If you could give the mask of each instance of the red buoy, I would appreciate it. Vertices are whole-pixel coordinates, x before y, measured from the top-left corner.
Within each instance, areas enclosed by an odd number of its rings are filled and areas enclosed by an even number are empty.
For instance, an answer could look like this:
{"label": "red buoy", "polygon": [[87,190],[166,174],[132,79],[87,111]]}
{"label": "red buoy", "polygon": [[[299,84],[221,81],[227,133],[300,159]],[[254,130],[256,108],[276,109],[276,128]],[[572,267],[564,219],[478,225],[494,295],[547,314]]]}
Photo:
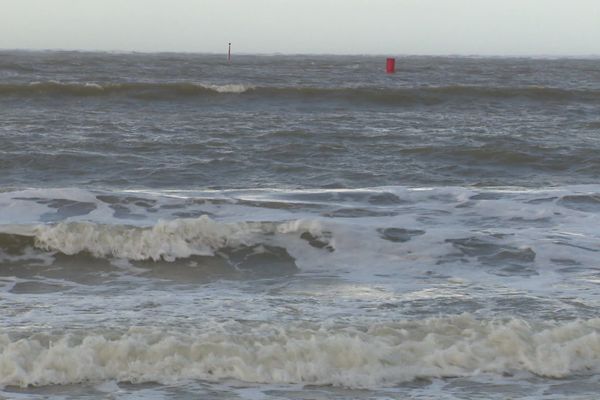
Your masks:
{"label": "red buoy", "polygon": [[386,72],[389,73],[395,73],[395,58],[387,58],[386,67]]}

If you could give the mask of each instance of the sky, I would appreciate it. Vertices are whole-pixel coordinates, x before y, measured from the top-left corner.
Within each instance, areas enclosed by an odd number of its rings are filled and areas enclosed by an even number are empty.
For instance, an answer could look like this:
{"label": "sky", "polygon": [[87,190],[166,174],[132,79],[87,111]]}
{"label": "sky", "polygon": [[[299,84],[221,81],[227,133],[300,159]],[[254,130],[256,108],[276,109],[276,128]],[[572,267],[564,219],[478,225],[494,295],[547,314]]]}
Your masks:
{"label": "sky", "polygon": [[445,55],[600,55],[600,0],[0,0],[0,49],[51,49],[152,52],[169,51],[216,53],[225,52],[229,41],[234,53],[334,54]]}

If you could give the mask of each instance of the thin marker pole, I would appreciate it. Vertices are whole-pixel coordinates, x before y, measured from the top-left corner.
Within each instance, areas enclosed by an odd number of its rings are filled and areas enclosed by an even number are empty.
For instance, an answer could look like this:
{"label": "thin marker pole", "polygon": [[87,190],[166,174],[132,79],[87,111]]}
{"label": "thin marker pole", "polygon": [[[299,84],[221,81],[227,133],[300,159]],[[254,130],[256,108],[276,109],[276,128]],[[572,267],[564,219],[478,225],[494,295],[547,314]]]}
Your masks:
{"label": "thin marker pole", "polygon": [[231,42],[229,42],[228,53],[228,63],[232,62],[231,61]]}

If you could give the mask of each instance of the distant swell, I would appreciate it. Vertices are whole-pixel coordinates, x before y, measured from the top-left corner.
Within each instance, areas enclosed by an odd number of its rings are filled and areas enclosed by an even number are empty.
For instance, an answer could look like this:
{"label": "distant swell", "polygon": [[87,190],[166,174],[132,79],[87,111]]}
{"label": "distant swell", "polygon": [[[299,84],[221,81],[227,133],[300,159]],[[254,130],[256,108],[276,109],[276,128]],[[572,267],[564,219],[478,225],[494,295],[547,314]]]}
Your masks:
{"label": "distant swell", "polygon": [[131,328],[122,332],[107,332],[38,333],[28,337],[0,332],[0,386],[16,386],[66,384],[112,380],[120,382],[157,382],[167,384],[190,379],[217,381],[234,379],[241,382],[281,384],[290,383],[340,386],[354,388],[374,388],[393,385],[419,378],[466,377],[484,373],[502,375],[524,372],[551,378],[562,378],[581,373],[598,373],[600,369],[600,319],[562,323],[554,322],[534,325],[522,320],[480,321],[468,315],[457,316],[361,326],[292,324],[284,325],[269,323],[256,324],[239,322],[209,323],[195,330],[185,329]]}
{"label": "distant swell", "polygon": [[568,102],[572,101],[600,103],[600,90],[572,90],[549,87],[530,86],[522,87],[505,87],[463,86],[459,85],[435,87],[379,88],[362,87],[358,88],[298,87],[260,87],[243,84],[227,84],[219,85],[184,82],[161,83],[147,82],[115,83],[70,83],[49,81],[24,84],[0,84],[0,97],[11,96],[33,97],[46,96],[98,97],[115,96],[131,97],[144,100],[163,100],[177,98],[201,98],[209,96],[242,95],[268,99],[292,98],[313,100],[317,99],[388,104],[433,104],[451,101],[524,99],[523,100],[547,102]]}
{"label": "distant swell", "polygon": [[242,93],[253,88],[250,86],[238,84],[214,85],[207,85],[192,83],[112,83],[108,84],[86,83],[65,83],[51,81],[53,82],[34,82],[27,84],[0,84],[0,96],[19,96],[32,97],[48,95],[84,97],[105,96],[127,96],[150,99],[158,99],[176,96],[206,96],[227,93]]}

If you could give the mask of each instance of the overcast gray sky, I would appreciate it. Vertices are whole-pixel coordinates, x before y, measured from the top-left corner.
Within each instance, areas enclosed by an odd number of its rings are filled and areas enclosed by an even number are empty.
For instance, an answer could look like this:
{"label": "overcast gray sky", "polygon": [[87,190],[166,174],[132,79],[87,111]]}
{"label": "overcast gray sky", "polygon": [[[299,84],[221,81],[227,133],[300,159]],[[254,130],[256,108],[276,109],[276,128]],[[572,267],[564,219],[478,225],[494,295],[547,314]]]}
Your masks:
{"label": "overcast gray sky", "polygon": [[233,44],[234,52],[257,53],[418,54],[545,55],[600,55],[600,0],[0,0],[0,48],[109,50],[124,51],[157,51],[224,52],[230,40]]}

